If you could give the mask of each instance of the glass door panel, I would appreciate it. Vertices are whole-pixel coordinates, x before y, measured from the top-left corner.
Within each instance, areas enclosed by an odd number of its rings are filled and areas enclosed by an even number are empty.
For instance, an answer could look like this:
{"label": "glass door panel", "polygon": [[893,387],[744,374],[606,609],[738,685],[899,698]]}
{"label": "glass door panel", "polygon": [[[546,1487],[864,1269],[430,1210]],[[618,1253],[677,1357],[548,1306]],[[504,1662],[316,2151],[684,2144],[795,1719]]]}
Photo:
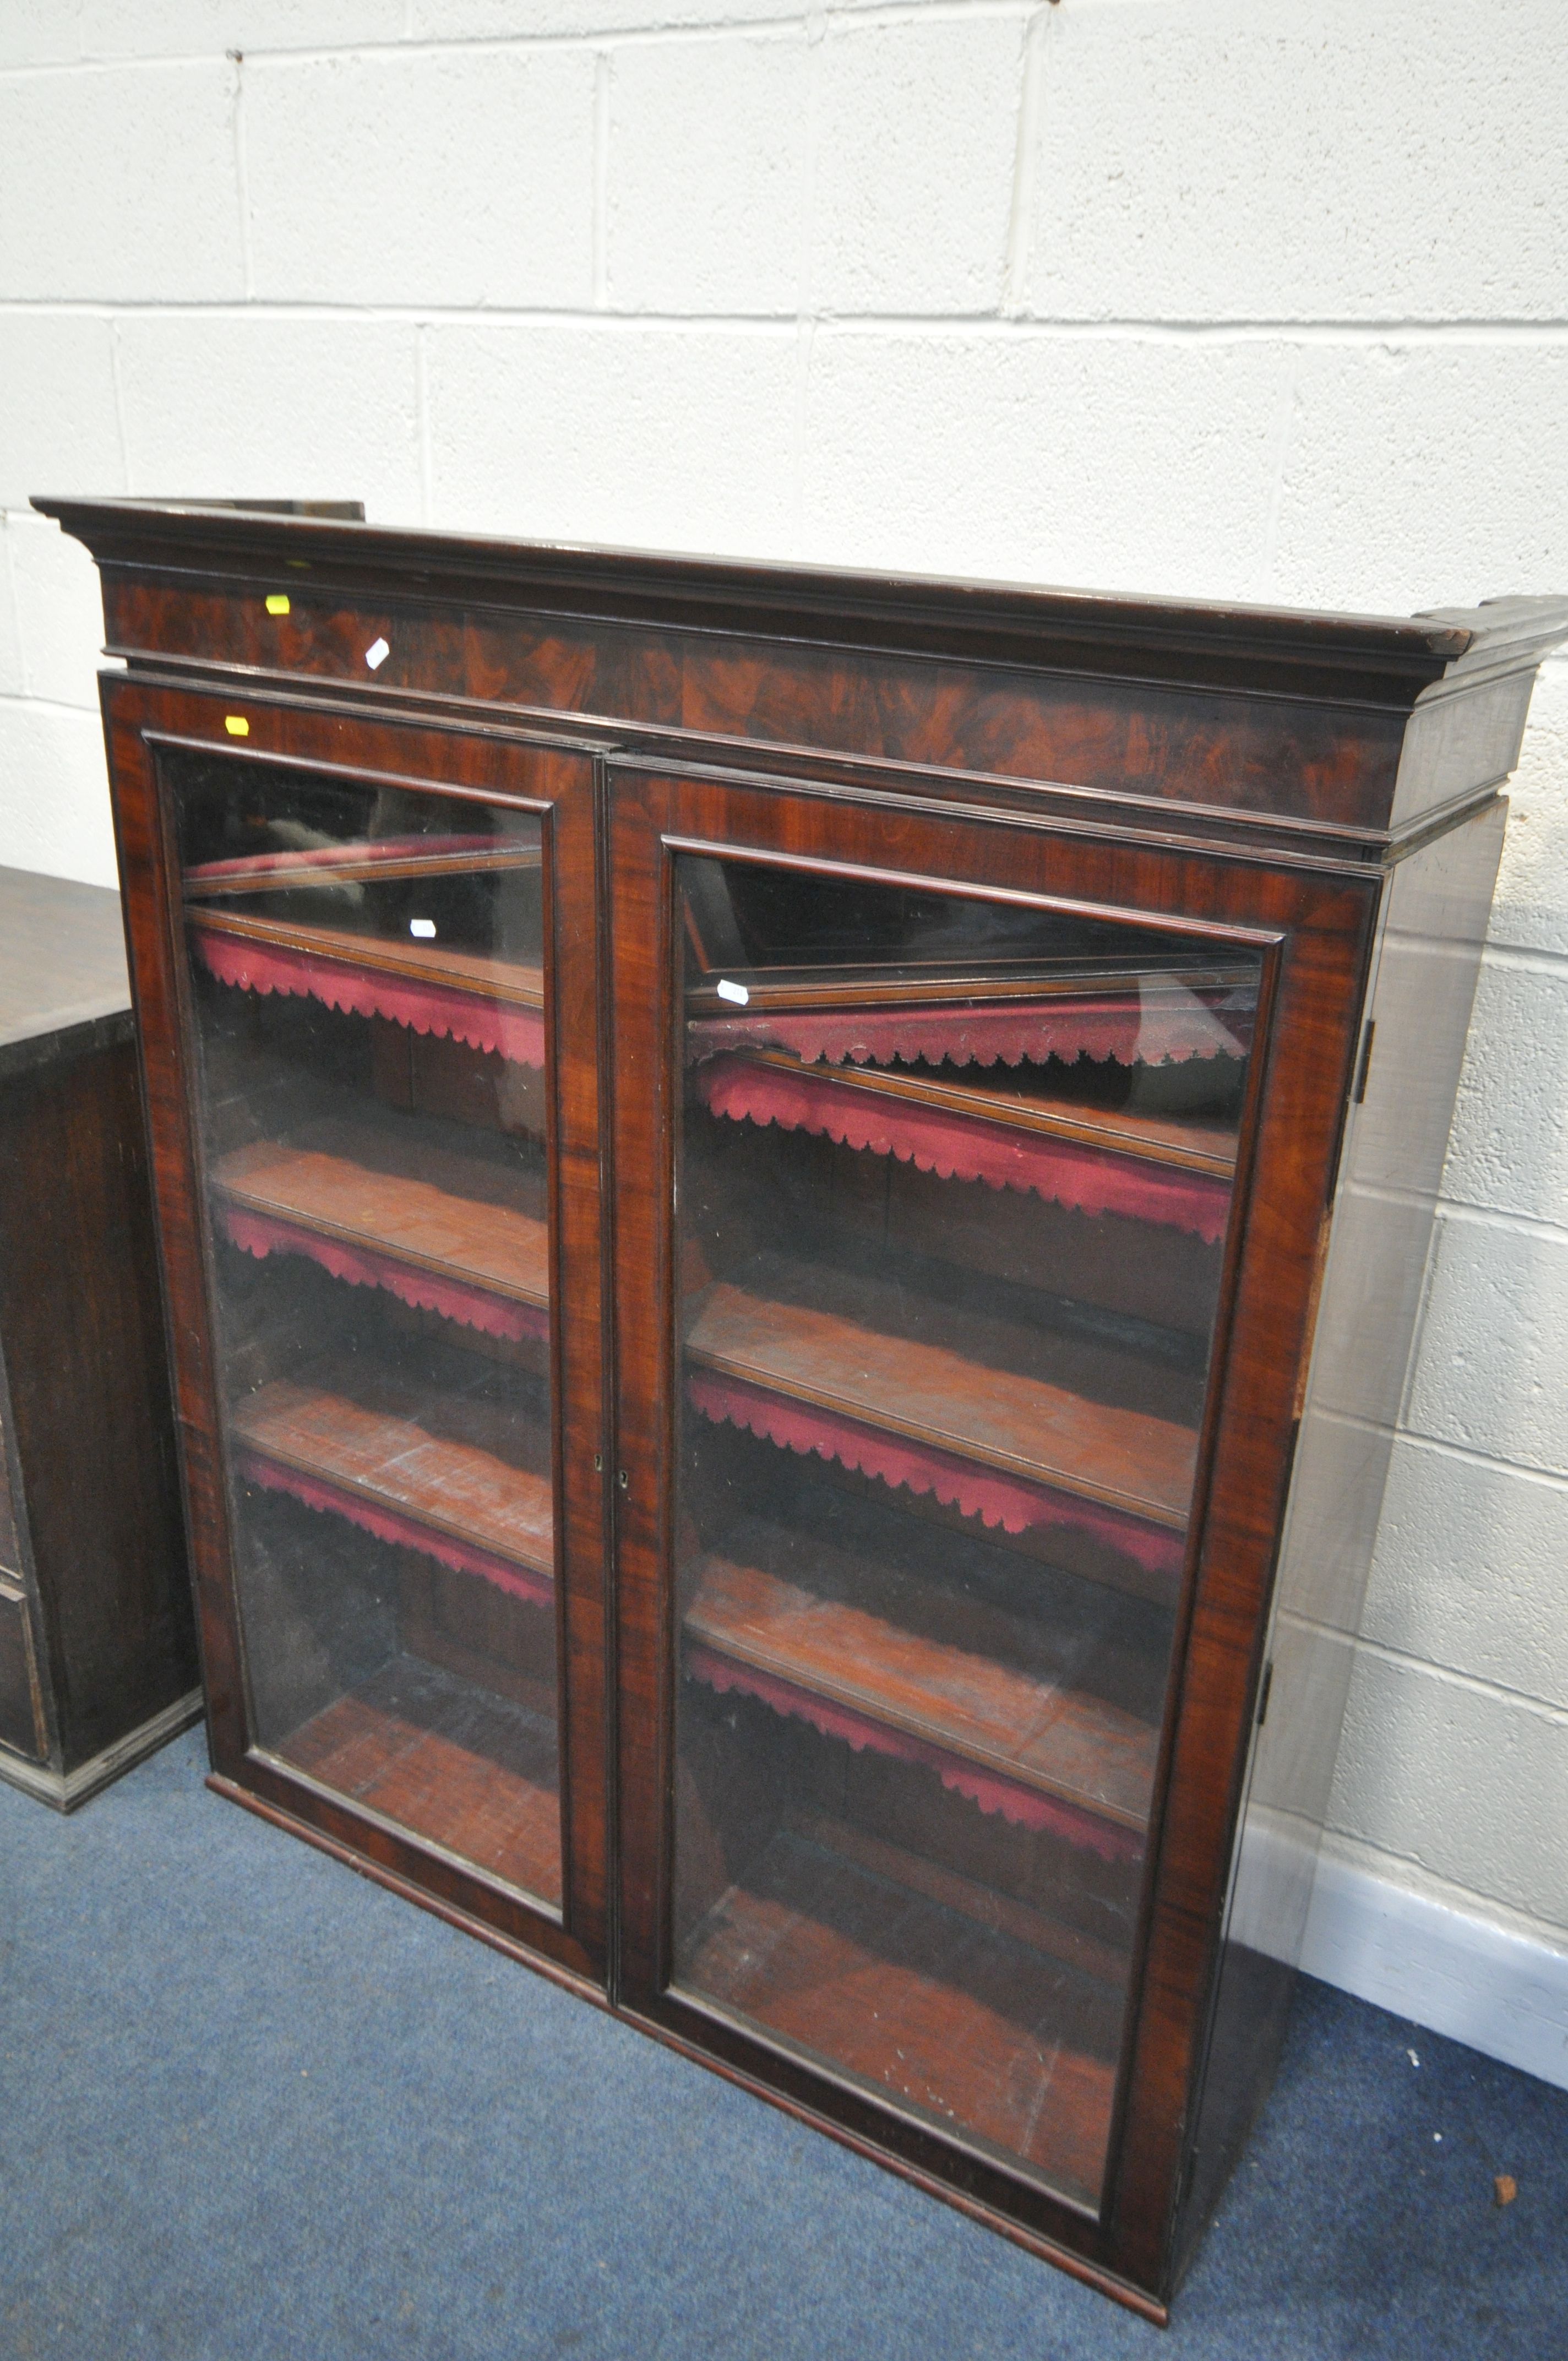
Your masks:
{"label": "glass door panel", "polygon": [[351,782],[294,765],[185,752],[167,756],[181,864],[198,1124],[237,1587],[255,1742],[323,1786],[553,1909],[561,1903],[542,829],[538,815],[452,796]]}
{"label": "glass door panel", "polygon": [[673,1986],[1087,2205],[1101,2193],[1260,973],[1258,954],[1184,932],[685,853],[675,861],[684,978],[684,1097],[677,1149],[681,1416]]}

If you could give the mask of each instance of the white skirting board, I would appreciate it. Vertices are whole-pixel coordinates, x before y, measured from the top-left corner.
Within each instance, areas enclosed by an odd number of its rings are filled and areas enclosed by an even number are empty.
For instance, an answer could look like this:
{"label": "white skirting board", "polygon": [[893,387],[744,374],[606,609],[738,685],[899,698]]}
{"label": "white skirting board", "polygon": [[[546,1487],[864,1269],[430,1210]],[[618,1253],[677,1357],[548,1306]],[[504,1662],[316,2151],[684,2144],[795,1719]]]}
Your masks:
{"label": "white skirting board", "polygon": [[1300,1965],[1309,1973],[1392,2012],[1561,2087],[1568,2088],[1568,1952],[1380,1878],[1368,1870],[1325,1852],[1318,1861]]}

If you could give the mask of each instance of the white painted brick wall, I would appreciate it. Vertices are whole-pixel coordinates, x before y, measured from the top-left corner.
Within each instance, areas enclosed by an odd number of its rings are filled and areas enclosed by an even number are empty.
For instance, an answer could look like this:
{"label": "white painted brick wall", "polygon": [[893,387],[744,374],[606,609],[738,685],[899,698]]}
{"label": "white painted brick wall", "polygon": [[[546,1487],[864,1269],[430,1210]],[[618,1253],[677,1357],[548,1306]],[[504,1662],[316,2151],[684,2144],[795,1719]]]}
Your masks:
{"label": "white painted brick wall", "polygon": [[571,326],[451,327],[429,337],[427,373],[432,512],[452,525],[493,531],[497,513],[528,517],[541,537],[630,541],[654,547],[721,548],[737,516],[754,518],[757,540],[784,546],[792,532],[790,484],[797,362],[793,331],[729,326],[628,328],[607,321]]}
{"label": "white painted brick wall", "polygon": [[811,300],[825,313],[936,315],[994,315],[1003,292],[1018,130],[1025,14],[932,11],[924,22],[828,20],[820,60],[812,213]]}
{"label": "white painted brick wall", "polygon": [[21,647],[19,620],[12,587],[11,553],[17,520],[8,515],[0,518],[0,699],[19,699],[26,697],[27,686]]}
{"label": "white painted brick wall", "polygon": [[[279,318],[248,311],[217,315],[156,310],[128,315],[115,326],[120,423],[128,484],[139,492],[175,494],[182,485],[230,495],[239,492],[235,469],[243,473],[249,497],[341,496],[345,483],[377,517],[407,517],[418,512],[422,496],[417,328],[405,321],[315,313]],[[236,451],[236,419],[243,421],[243,450]]]}
{"label": "white painted brick wall", "polygon": [[809,193],[808,159],[799,134],[809,103],[812,67],[803,27],[776,34],[632,45],[604,65],[609,111],[606,150],[606,287],[614,309],[655,313],[794,317],[801,298],[801,258]]}
{"label": "white painted brick wall", "polygon": [[[1547,0],[13,0],[0,6],[0,860],[94,879],[113,874],[93,692],[96,615],[86,562],[24,511],[32,490],[361,494],[377,519],[1192,594],[1397,609],[1568,587],[1568,208],[1561,202],[1568,12]],[[1527,738],[1445,1186],[1446,1202],[1358,1657],[1333,1813],[1342,1857],[1568,1949],[1568,662],[1547,666]]]}
{"label": "white painted brick wall", "polygon": [[[1288,357],[1269,340],[1223,349],[1197,340],[1063,338],[992,324],[982,329],[825,324],[811,335],[800,471],[801,544],[827,559],[1123,588],[1135,580],[1200,596],[1260,592],[1277,480],[1281,416],[1288,388]],[[1147,497],[1140,502],[1114,476],[1115,464],[1127,465]]]}
{"label": "white painted brick wall", "polygon": [[594,57],[584,48],[555,46],[282,60],[253,59],[244,71],[240,120],[249,290],[261,303],[587,309],[592,298]]}
{"label": "white painted brick wall", "polygon": [[1563,247],[1560,99],[1568,69],[1568,16],[1548,5],[1494,5],[1479,16],[1469,0],[1316,0],[1310,8],[1265,0],[1130,0],[1127,5],[1066,3],[1051,15],[1039,109],[1042,159],[1027,292],[1028,310],[1050,318],[1213,321],[1553,320],[1561,315]]}
{"label": "white painted brick wall", "polygon": [[[6,75],[0,89],[0,297],[41,301],[85,300],[126,302],[235,300],[245,293],[236,158],[232,130],[236,71],[219,58]],[[9,8],[5,16],[27,16],[27,9]]]}

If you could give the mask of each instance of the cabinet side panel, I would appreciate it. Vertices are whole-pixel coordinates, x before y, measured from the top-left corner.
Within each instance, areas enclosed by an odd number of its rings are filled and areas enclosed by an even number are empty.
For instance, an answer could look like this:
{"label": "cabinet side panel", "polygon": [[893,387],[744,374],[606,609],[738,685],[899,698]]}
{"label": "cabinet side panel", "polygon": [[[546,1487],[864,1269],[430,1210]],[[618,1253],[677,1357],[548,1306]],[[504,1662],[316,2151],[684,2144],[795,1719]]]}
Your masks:
{"label": "cabinet side panel", "polygon": [[1356,1632],[1360,1622],[1392,1445],[1420,1311],[1440,1186],[1502,840],[1506,805],[1500,800],[1399,864],[1386,893],[1367,1014],[1375,1027],[1363,1104],[1349,1107],[1314,1345],[1282,1539],[1276,1590],[1265,1720],[1256,1736],[1236,1851],[1223,1955],[1189,2189],[1178,2238],[1185,2261],[1213,2209],[1272,2080],[1282,2043],[1332,1782]]}
{"label": "cabinet side panel", "polygon": [[0,1315],[4,1322],[16,1451],[23,1474],[40,1605],[46,1621],[64,1769],[67,1773],[192,1690],[198,1676],[176,1473],[135,1049],[127,1040],[16,1084],[6,1095],[0,1168]]}
{"label": "cabinet side panel", "polygon": [[5,1431],[8,1421],[8,1408],[3,1368],[0,1368],[0,1576],[10,1576],[17,1584],[21,1582],[22,1565],[16,1510],[13,1499]]}
{"label": "cabinet side panel", "polygon": [[41,1761],[47,1749],[41,1725],[26,1601],[5,1586],[0,1584],[0,1744],[33,1762]]}

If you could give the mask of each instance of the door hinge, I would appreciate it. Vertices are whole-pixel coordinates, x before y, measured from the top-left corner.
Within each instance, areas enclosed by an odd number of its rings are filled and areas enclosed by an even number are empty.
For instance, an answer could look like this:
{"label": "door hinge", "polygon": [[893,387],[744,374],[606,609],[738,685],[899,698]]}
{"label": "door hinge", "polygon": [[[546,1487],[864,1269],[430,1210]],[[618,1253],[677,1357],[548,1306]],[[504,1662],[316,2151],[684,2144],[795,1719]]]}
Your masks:
{"label": "door hinge", "polygon": [[1271,1658],[1266,1664],[1261,1681],[1255,1719],[1257,1727],[1261,1728],[1266,1721],[1270,1697],[1275,1664]]}
{"label": "door hinge", "polygon": [[1366,1093],[1376,1026],[1375,1020],[1367,1019],[1364,1028],[1355,1082],[1353,1096],[1353,1104],[1359,1105],[1365,1102]]}

